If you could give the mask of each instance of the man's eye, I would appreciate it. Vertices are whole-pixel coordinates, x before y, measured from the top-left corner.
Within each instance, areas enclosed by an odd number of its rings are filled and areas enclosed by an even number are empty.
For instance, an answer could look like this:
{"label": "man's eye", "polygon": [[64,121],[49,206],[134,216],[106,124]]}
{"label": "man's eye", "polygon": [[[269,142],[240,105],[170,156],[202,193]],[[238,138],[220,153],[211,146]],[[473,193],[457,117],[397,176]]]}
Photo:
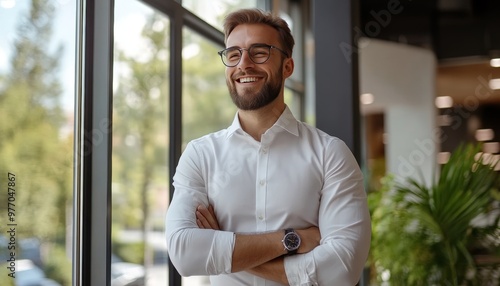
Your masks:
{"label": "man's eye", "polygon": [[257,52],[252,55],[257,56],[265,56],[268,54],[264,52]]}
{"label": "man's eye", "polygon": [[227,53],[226,54],[226,58],[231,59],[229,60],[237,59],[241,56],[240,55],[239,51],[232,51]]}
{"label": "man's eye", "polygon": [[253,49],[251,54],[252,54],[253,57],[265,57],[269,54],[268,53],[267,49]]}

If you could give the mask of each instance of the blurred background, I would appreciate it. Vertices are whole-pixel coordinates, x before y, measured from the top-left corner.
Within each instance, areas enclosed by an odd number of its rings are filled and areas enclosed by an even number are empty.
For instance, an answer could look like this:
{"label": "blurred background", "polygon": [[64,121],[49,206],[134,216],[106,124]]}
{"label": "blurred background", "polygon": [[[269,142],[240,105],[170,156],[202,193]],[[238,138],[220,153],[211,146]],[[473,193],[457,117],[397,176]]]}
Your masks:
{"label": "blurred background", "polygon": [[[286,102],[297,117],[313,125],[335,120],[328,106],[317,107],[322,97],[354,97],[355,109],[351,115],[358,123],[357,128],[344,127],[360,146],[357,156],[365,175],[373,221],[374,236],[371,255],[360,285],[500,285],[498,173],[500,166],[500,2],[492,0],[363,0],[350,2],[351,26],[317,26],[329,12],[319,13],[313,0],[185,0],[181,1],[115,0],[112,6],[112,34],[103,34],[113,42],[111,87],[112,91],[112,125],[97,117],[91,132],[78,135],[78,114],[83,111],[77,96],[82,76],[79,72],[79,22],[89,27],[79,8],[94,1],[58,0],[0,0],[0,239],[0,280],[3,285],[74,285],[75,223],[79,212],[76,159],[88,150],[77,149],[79,138],[89,146],[100,146],[110,135],[109,172],[110,198],[110,285],[181,285],[170,277],[164,234],[164,218],[171,194],[171,177],[177,154],[190,140],[229,126],[236,111],[227,93],[223,66],[217,53],[223,46],[221,29],[224,15],[238,8],[255,7],[276,12],[288,21],[296,40],[294,74],[286,83]],[[336,85],[323,90],[315,81],[330,72],[319,69],[315,64],[329,56],[318,52],[316,42],[340,28],[352,34],[352,43],[333,42],[348,63],[354,54],[353,94],[341,95]],[[209,285],[207,277],[180,278],[182,285]],[[14,257],[16,279],[9,278],[9,259]],[[172,98],[183,99],[177,107]],[[349,72],[337,68],[334,74]],[[15,235],[6,232],[14,226]],[[101,94],[96,102],[107,96]]]}

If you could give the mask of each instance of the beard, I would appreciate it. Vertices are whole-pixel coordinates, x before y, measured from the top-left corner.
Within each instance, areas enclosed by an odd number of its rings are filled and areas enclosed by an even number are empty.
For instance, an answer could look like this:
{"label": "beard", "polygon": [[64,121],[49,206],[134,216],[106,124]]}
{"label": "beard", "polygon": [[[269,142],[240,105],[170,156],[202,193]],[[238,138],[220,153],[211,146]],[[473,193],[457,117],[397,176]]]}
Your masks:
{"label": "beard", "polygon": [[282,66],[274,76],[274,80],[266,82],[260,90],[256,91],[242,91],[246,94],[240,94],[236,89],[235,85],[232,84],[231,79],[227,79],[226,81],[229,91],[231,97],[233,102],[239,110],[256,110],[261,108],[267,105],[273,101],[277,98],[282,88],[283,83],[282,76]]}

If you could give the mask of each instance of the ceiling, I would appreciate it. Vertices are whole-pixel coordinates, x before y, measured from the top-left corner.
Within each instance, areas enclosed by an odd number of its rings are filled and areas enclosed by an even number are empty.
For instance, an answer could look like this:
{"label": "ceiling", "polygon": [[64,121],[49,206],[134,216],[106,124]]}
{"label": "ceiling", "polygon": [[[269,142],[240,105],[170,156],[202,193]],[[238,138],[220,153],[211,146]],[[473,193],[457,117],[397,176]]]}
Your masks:
{"label": "ceiling", "polygon": [[489,63],[490,58],[495,54],[500,58],[500,1],[495,0],[360,0],[360,23],[365,36],[422,47],[433,51],[438,61],[438,66],[436,84],[436,95],[441,96],[447,95],[454,98],[454,102],[462,104],[474,98],[478,98],[485,103],[500,103],[500,90],[490,90],[486,82],[492,78],[500,78],[500,68],[491,67]]}

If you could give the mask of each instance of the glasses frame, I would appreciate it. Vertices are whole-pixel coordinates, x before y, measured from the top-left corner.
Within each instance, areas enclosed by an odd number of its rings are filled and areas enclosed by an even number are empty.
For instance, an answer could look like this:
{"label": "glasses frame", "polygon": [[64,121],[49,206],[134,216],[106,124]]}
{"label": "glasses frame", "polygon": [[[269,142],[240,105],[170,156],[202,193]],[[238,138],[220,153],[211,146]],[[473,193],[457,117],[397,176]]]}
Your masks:
{"label": "glasses frame", "polygon": [[[262,62],[256,62],[250,54],[249,55],[250,60],[254,63],[257,64],[263,64],[267,62],[271,56],[271,49],[275,49],[279,51],[284,54],[288,59],[289,57],[288,53],[281,49],[275,46],[266,44],[254,44],[247,48],[240,48],[232,47],[226,48],[218,52],[218,53],[221,58],[221,60],[226,67],[234,67],[236,66],[240,63],[243,56],[243,52],[244,50],[248,52],[249,52],[249,50],[255,47],[267,47],[269,50],[269,54],[267,58],[267,59]],[[225,52],[229,50],[238,50],[240,54],[240,57],[238,61],[233,65],[228,65],[225,61],[224,62]]]}

